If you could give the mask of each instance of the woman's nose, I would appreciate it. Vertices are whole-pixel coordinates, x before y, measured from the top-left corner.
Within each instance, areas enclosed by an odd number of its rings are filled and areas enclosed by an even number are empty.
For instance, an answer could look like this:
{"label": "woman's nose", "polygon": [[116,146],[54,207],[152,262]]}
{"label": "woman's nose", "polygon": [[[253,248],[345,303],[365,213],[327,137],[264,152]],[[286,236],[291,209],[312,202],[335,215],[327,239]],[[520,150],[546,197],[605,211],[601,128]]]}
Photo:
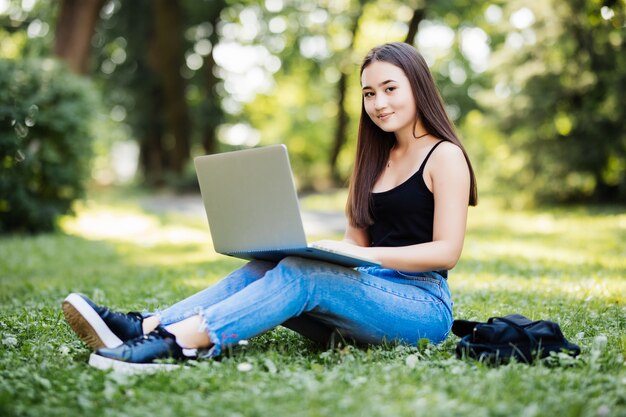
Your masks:
{"label": "woman's nose", "polygon": [[376,110],[379,110],[385,108],[387,105],[387,101],[385,96],[380,94],[375,97],[374,106]]}

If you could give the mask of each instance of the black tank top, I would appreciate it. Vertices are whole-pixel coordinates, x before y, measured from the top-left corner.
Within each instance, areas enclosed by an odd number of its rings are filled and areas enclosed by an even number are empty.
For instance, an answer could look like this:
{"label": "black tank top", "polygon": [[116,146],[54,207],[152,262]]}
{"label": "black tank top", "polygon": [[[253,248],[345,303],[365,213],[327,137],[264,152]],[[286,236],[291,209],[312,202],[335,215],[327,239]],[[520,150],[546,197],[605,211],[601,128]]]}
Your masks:
{"label": "black tank top", "polygon": [[374,223],[367,228],[371,246],[384,246],[388,247],[405,246],[427,242],[431,242],[433,238],[434,198],[432,193],[425,184],[423,177],[424,168],[435,148],[444,141],[440,141],[432,147],[416,173],[403,183],[387,191],[372,194],[372,215]]}

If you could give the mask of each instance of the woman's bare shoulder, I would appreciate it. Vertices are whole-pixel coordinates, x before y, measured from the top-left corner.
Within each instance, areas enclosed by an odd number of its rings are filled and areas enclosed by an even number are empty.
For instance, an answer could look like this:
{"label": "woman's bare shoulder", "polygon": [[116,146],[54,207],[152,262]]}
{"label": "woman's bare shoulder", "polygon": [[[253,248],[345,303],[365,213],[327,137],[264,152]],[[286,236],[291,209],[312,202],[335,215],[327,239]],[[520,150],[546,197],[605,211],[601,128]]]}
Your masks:
{"label": "woman's bare shoulder", "polygon": [[444,140],[441,144],[437,146],[432,156],[437,162],[446,163],[455,163],[465,159],[462,149],[458,146],[450,141]]}

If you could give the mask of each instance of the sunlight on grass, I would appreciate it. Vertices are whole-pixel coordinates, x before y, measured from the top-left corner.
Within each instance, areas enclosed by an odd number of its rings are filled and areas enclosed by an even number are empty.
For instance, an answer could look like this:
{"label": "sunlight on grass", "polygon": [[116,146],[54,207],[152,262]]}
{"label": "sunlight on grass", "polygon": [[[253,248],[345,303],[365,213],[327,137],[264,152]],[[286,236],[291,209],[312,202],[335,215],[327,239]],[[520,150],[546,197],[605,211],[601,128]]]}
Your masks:
{"label": "sunlight on grass", "polygon": [[464,254],[464,258],[470,257],[477,261],[488,261],[496,257],[503,257],[516,258],[527,265],[542,263],[546,265],[552,263],[556,265],[563,264],[572,267],[590,265],[618,270],[626,271],[626,263],[623,258],[618,258],[609,254],[600,254],[571,247],[567,247],[567,243],[560,243],[556,246],[546,242],[545,244],[537,243],[530,245],[526,242],[514,241],[498,242],[473,242],[468,244]]}
{"label": "sunlight on grass", "polygon": [[[626,286],[622,279],[609,279],[602,277],[592,277],[572,283],[566,277],[560,276],[555,279],[547,277],[534,277],[530,280],[521,278],[516,275],[485,273],[477,275],[460,273],[455,275],[450,284],[453,294],[458,293],[502,293],[504,298],[508,295],[523,293],[543,298],[557,298],[574,300],[578,302],[600,299],[607,303],[622,305],[626,302]],[[519,305],[519,299],[511,303]]]}
{"label": "sunlight on grass", "polygon": [[93,240],[111,240],[133,242],[139,245],[148,247],[160,244],[170,244],[174,245],[196,243],[206,243],[212,240],[208,231],[201,231],[187,227],[168,225],[161,225],[157,218],[143,213],[135,213],[110,207],[99,207],[95,209],[80,211],[76,217],[66,219],[63,223],[63,229],[67,233]]}
{"label": "sunlight on grass", "polygon": [[79,206],[74,217],[65,217],[61,223],[62,229],[68,234],[90,240],[101,240],[116,243],[119,251],[134,259],[134,263],[145,265],[173,265],[183,263],[205,262],[216,258],[208,228],[199,229],[191,227],[164,223],[157,217],[148,214],[130,206],[109,206],[92,202],[87,206]]}
{"label": "sunlight on grass", "polygon": [[626,214],[621,212],[591,213],[579,210],[551,209],[528,211],[513,211],[501,209],[494,200],[483,200],[478,207],[470,209],[466,244],[458,269],[453,272],[450,284],[454,292],[488,293],[497,292],[502,294],[523,292],[540,297],[554,297],[571,299],[579,302],[597,299],[623,306],[626,302],[626,239]]}

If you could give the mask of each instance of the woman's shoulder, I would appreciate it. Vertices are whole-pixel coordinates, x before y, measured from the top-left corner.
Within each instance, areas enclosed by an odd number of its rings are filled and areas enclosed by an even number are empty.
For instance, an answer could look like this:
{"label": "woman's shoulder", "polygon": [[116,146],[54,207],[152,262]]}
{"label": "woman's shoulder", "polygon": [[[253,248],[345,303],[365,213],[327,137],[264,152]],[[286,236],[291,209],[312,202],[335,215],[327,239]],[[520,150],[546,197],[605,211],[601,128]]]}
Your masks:
{"label": "woman's shoulder", "polygon": [[463,151],[460,147],[453,143],[447,140],[442,140],[436,144],[436,149],[433,150],[432,157],[436,160],[442,162],[448,161],[455,162],[465,158]]}
{"label": "woman's shoulder", "polygon": [[468,166],[462,149],[458,146],[450,141],[445,140],[438,144],[431,157],[432,162],[428,163],[426,169],[426,173],[432,177],[445,178],[453,176],[461,175],[465,176],[470,171],[466,170]]}

